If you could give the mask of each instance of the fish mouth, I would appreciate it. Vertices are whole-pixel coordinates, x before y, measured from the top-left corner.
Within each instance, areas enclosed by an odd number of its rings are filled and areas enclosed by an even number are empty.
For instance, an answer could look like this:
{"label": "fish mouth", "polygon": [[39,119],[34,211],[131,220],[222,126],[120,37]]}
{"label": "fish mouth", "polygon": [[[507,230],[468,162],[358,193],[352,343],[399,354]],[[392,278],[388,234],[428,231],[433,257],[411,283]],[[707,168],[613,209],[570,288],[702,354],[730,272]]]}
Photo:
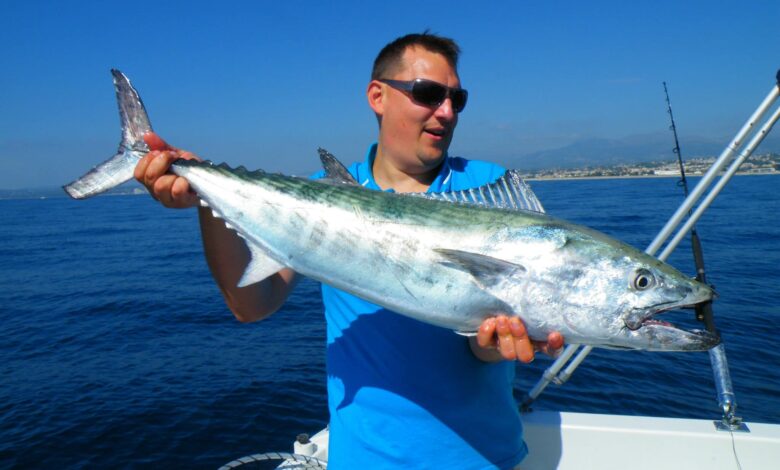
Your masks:
{"label": "fish mouth", "polygon": [[635,322],[624,320],[629,336],[644,338],[645,344],[644,349],[652,351],[706,351],[720,344],[721,340],[720,336],[709,331],[697,329],[687,330],[678,327],[667,321],[653,318],[654,315],[674,309],[691,308],[697,304],[678,304],[656,311]]}
{"label": "fish mouth", "polygon": [[645,325],[640,330],[642,335],[650,339],[650,342],[646,349],[650,351],[706,351],[716,346],[722,342],[720,336],[709,331],[696,329],[694,330],[684,330],[676,327],[666,322],[657,322],[652,320]]}
{"label": "fish mouth", "polygon": [[635,331],[643,327],[657,325],[674,328],[674,325],[666,321],[654,318],[655,316],[668,311],[676,309],[693,309],[697,305],[712,301],[716,297],[716,293],[708,286],[696,282],[696,286],[679,291],[677,291],[681,294],[685,291],[685,295],[681,295],[679,299],[660,303],[647,307],[630,309],[623,317],[623,321],[626,327],[631,331]]}
{"label": "fish mouth", "polygon": [[676,309],[691,309],[702,302],[689,303],[677,302],[667,302],[669,303],[660,304],[653,306],[651,310],[643,309],[632,309],[628,314],[623,317],[624,324],[630,331],[635,331],[645,326],[652,325],[660,325],[668,327],[675,327],[669,322],[653,318],[657,315]]}
{"label": "fish mouth", "polygon": [[686,330],[678,327],[667,321],[655,318],[656,315],[676,309],[692,309],[697,305],[711,301],[715,294],[709,288],[704,295],[690,295],[681,300],[658,304],[649,309],[632,309],[623,319],[624,323],[630,334],[644,337],[650,341],[648,350],[669,351],[706,351],[721,343],[720,336],[711,332],[703,330]]}

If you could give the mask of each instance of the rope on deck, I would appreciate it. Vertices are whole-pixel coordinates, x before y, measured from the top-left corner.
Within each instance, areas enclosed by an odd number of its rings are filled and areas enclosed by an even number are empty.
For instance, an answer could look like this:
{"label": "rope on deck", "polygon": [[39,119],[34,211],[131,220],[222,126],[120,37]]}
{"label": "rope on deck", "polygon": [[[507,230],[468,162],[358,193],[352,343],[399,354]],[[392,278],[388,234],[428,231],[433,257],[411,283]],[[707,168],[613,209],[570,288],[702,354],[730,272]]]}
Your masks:
{"label": "rope on deck", "polygon": [[280,460],[284,462],[277,468],[288,469],[327,469],[327,463],[317,458],[298,454],[279,452],[270,452],[266,453],[255,454],[239,458],[220,467],[219,470],[230,470],[248,464],[256,462],[274,460]]}

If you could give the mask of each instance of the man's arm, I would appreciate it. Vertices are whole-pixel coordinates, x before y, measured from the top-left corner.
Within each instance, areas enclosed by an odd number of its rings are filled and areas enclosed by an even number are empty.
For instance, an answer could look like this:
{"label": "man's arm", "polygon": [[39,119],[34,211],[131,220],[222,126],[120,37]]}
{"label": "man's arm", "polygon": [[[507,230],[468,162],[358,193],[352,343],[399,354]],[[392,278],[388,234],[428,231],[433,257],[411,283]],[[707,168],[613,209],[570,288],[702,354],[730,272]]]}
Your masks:
{"label": "man's arm", "polygon": [[[213,216],[210,209],[199,207],[200,225],[206,259],[211,272],[229,308],[239,321],[248,322],[263,319],[277,310],[284,302],[294,286],[297,277],[293,270],[285,269],[258,283],[242,288],[236,286],[250,260],[250,253],[245,243],[234,231],[227,229],[223,221]],[[149,190],[150,194],[164,206],[171,208],[186,208],[199,206],[198,196],[192,191],[186,179],[168,172],[170,165],[177,159],[198,159],[191,153],[177,149],[169,145],[154,133],[149,133],[143,138],[152,150],[137,164],[134,177]]]}
{"label": "man's arm", "polygon": [[242,288],[236,287],[250,259],[250,252],[244,241],[233,231],[226,228],[223,221],[214,217],[210,209],[199,207],[199,215],[204,251],[209,268],[229,308],[239,321],[248,322],[264,319],[282,306],[297,281],[296,273],[289,269],[284,269],[260,282]]}

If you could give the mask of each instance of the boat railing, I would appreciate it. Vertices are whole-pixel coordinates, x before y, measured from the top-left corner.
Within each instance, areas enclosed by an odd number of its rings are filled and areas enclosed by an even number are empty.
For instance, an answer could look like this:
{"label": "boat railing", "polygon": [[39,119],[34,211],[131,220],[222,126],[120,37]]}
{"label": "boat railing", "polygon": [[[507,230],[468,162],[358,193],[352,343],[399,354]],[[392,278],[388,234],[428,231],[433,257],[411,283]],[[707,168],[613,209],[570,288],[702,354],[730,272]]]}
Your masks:
{"label": "boat railing", "polygon": [[[644,251],[653,256],[671,236],[672,239],[658,257],[661,260],[666,260],[679,243],[691,230],[702,215],[744,162],[765,138],[780,117],[779,106],[759,128],[759,124],[780,96],[780,70],[778,70],[775,83],[768,94],[705,174],[690,194],[686,198],[655,238]],[[724,347],[722,343],[709,351],[710,359],[717,391],[717,398],[723,413],[721,420],[715,422],[716,428],[731,431],[748,431],[736,413],[736,400],[733,390]],[[525,395],[522,401],[522,410],[529,410],[531,405],[550,383],[561,385],[567,381],[592,350],[592,346],[569,344],[537,382]],[[730,163],[730,166],[697,208],[692,209],[712,184],[719,173]],[[672,238],[672,235],[682,223],[682,226]],[[751,133],[753,137],[745,144]]]}

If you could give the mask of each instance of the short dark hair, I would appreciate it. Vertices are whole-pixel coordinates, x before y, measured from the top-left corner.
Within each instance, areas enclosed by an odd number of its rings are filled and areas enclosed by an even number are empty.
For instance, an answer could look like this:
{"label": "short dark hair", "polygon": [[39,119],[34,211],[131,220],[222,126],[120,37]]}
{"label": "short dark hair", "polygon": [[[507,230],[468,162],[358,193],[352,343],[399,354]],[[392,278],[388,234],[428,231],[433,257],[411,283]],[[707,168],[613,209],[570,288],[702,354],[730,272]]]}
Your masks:
{"label": "short dark hair", "polygon": [[409,34],[398,38],[388,44],[383,48],[375,59],[372,71],[371,79],[391,78],[394,73],[400,68],[403,55],[407,48],[418,46],[423,48],[431,52],[440,54],[445,57],[450,66],[456,69],[460,49],[453,39],[452,39],[429,33],[427,30],[422,33]]}

